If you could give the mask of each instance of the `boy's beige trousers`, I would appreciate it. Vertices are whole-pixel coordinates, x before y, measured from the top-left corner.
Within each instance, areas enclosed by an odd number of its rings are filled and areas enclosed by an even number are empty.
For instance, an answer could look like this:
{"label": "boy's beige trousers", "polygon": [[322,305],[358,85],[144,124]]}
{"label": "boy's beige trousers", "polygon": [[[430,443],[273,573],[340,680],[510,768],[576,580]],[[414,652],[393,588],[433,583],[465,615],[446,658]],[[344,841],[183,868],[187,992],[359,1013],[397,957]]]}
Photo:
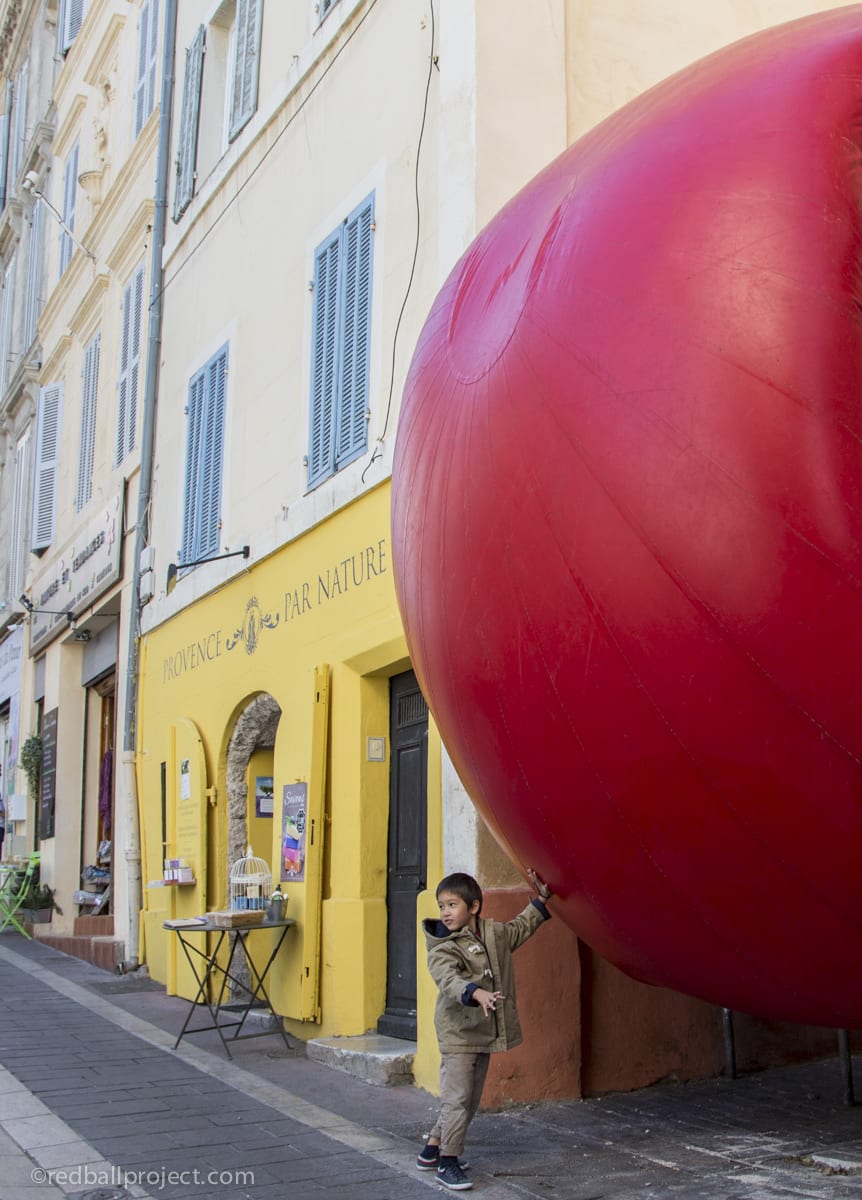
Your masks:
{"label": "boy's beige trousers", "polygon": [[490,1061],[490,1053],[443,1053],[441,1064],[441,1107],[440,1114],[429,1136],[430,1140],[439,1140],[441,1156],[460,1156],[463,1152],[466,1132],[470,1122],[478,1109]]}

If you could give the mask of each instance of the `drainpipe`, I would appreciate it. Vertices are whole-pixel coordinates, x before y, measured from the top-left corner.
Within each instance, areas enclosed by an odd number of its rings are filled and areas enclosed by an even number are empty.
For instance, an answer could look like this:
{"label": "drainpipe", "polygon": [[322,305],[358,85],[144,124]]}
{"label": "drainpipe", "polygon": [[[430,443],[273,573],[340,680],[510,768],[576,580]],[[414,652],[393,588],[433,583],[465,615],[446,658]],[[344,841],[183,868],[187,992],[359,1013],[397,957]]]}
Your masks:
{"label": "drainpipe", "polygon": [[122,972],[138,968],[140,948],[140,916],[143,905],[140,822],[135,764],[136,752],[136,722],[138,695],[139,639],[141,604],[139,599],[141,554],[148,541],[154,458],[154,441],[158,388],[158,372],[161,348],[162,294],[163,272],[162,255],[165,238],[174,76],[177,0],[166,0],[165,7],[163,56],[151,257],[151,278],[145,384],[144,388],[139,490],[131,595],[126,680],[126,701],[122,763],[127,815],[126,838],[128,942],[126,959],[118,968]]}

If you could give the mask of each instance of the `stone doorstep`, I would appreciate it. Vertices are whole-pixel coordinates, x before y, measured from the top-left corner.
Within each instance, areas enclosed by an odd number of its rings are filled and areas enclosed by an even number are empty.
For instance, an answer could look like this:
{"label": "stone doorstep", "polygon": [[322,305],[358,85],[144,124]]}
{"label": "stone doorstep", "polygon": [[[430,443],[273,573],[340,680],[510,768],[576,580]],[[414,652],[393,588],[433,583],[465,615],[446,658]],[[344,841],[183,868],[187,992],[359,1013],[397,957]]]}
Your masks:
{"label": "stone doorstep", "polygon": [[105,971],[114,972],[124,956],[124,945],[122,941],[109,936],[88,936],[71,934],[43,933],[43,929],[51,927],[25,925],[39,942],[74,957],[84,960]]}
{"label": "stone doorstep", "polygon": [[416,1051],[416,1043],[372,1033],[358,1036],[319,1038],[309,1040],[306,1044],[306,1053],[308,1058],[377,1086],[390,1087],[414,1082],[412,1070]]}

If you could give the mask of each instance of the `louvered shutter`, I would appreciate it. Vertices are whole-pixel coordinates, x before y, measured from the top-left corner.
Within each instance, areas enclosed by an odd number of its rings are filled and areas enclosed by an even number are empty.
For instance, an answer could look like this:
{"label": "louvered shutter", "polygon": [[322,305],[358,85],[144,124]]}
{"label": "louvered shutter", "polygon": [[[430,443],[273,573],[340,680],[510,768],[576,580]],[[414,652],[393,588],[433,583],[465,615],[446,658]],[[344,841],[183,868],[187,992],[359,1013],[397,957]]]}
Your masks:
{"label": "louvered shutter", "polygon": [[8,184],[10,193],[20,169],[26,136],[26,114],[28,65],[25,63],[19,72],[17,82],[15,86],[13,119],[10,143],[10,166]]}
{"label": "louvered shutter", "polygon": [[55,529],[60,448],[60,432],[62,412],[63,383],[55,383],[40,388],[36,450],[36,468],[34,485],[32,533],[31,546],[34,551],[45,549],[50,545],[54,537]]}
{"label": "louvered shutter", "polygon": [[206,385],[206,369],[192,379],[189,390],[188,407],[186,459],[184,487],[182,540],[181,549],[181,561],[186,563],[197,559],[197,516],[198,480],[200,467]]}
{"label": "louvered shutter", "polygon": [[196,557],[204,557],[218,550],[220,538],[221,502],[227,366],[227,346],[207,366],[204,433],[201,458],[199,511],[200,515],[198,544],[196,548]]}
{"label": "louvered shutter", "polygon": [[257,110],[260,49],[262,20],[262,0],[237,0],[229,129],[229,140],[233,140]]}
{"label": "louvered shutter", "polygon": [[67,160],[64,172],[64,186],[63,219],[65,227],[60,230],[60,276],[64,273],[70,263],[73,251],[73,242],[72,235],[74,231],[78,178],[78,166],[79,148],[76,144]]}
{"label": "louvered shutter", "polygon": [[10,362],[12,350],[11,341],[14,306],[14,286],[15,278],[14,260],[7,267],[4,275],[2,301],[0,305],[0,398],[5,393],[10,375]]}
{"label": "louvered shutter", "polygon": [[134,137],[138,136],[155,106],[158,29],[158,0],[143,0],[140,16],[138,51],[135,90],[135,112]]}
{"label": "louvered shutter", "polygon": [[316,251],[313,287],[313,305],[310,434],[308,472],[308,482],[310,487],[332,471],[334,464],[334,406],[336,391],[338,338],[339,294],[338,282],[340,254],[340,230],[338,230]]}
{"label": "louvered shutter", "polygon": [[38,319],[40,311],[40,295],[43,239],[43,205],[37,201],[33,210],[29,243],[24,318],[24,328],[23,347],[24,351],[28,350],[36,335]]}
{"label": "louvered shutter", "polygon": [[144,273],[144,265],[140,264],[123,293],[121,324],[121,336],[119,370],[117,389],[117,420],[115,450],[115,465],[119,464],[135,447],[136,437],[141,358]]}
{"label": "louvered shutter", "polygon": [[7,595],[17,597],[23,585],[24,565],[24,553],[26,535],[27,498],[29,494],[30,470],[30,433],[29,428],[17,442],[15,458],[15,473],[8,583]]}
{"label": "louvered shutter", "polygon": [[100,333],[97,332],[85,349],[82,377],[80,442],[76,499],[76,510],[80,511],[91,498],[94,456],[100,352]]}
{"label": "louvered shutter", "polygon": [[343,323],[340,331],[341,347],[341,366],[336,423],[336,451],[335,464],[336,470],[366,448],[370,342],[370,325],[373,207],[373,197],[363,203],[348,219],[343,231]]}
{"label": "louvered shutter", "polygon": [[86,5],[86,0],[62,0],[62,9],[59,22],[60,48],[64,54],[70,49],[81,26]]}
{"label": "louvered shutter", "polygon": [[0,213],[5,207],[8,193],[7,184],[11,130],[11,111],[13,100],[13,86],[11,82],[7,82],[5,90],[5,110],[0,120]]}
{"label": "louvered shutter", "polygon": [[173,215],[175,222],[182,215],[194,195],[203,62],[205,46],[205,26],[200,26],[191,45],[186,52],[184,83],[177,157],[177,173]]}

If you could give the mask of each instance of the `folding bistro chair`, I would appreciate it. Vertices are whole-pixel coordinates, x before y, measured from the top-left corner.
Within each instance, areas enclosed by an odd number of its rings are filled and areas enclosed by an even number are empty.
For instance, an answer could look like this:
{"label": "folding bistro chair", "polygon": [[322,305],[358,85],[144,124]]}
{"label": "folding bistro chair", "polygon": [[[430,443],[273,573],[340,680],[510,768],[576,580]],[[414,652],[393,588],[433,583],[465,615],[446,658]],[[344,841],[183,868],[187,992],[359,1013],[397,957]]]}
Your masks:
{"label": "folding bistro chair", "polygon": [[33,882],[38,878],[40,863],[40,852],[35,852],[30,855],[26,866],[22,875],[8,874],[0,891],[0,934],[11,924],[27,938],[32,937],[17,919],[16,914],[22,906]]}

